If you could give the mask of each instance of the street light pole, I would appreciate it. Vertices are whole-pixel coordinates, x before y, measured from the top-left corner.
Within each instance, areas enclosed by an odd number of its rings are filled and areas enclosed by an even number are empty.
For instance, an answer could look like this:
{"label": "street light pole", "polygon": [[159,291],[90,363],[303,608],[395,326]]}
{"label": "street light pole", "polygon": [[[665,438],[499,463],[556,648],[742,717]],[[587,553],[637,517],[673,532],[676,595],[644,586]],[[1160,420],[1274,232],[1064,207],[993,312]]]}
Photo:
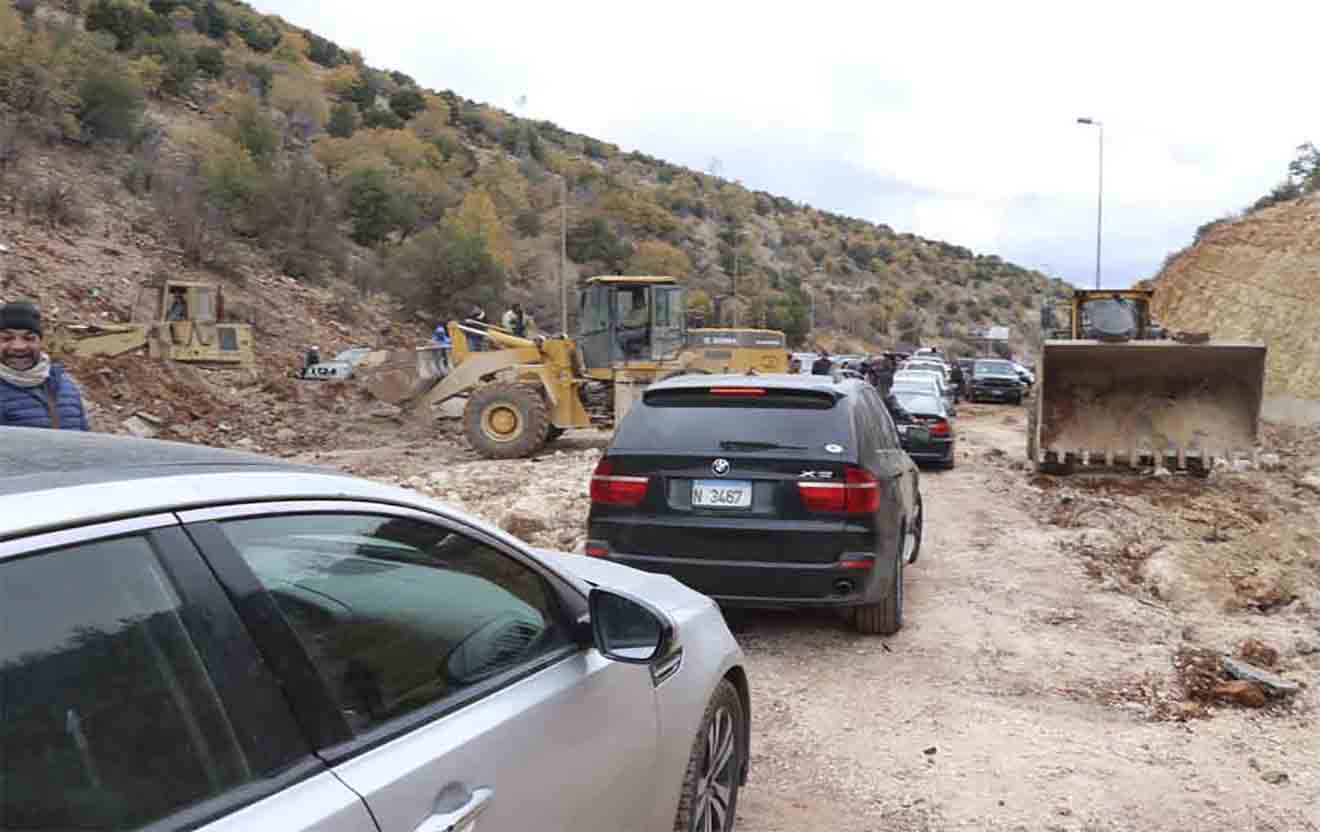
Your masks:
{"label": "street light pole", "polygon": [[569,249],[569,179],[560,173],[560,319],[561,333],[568,338],[569,330],[569,281],[568,277]]}
{"label": "street light pole", "polygon": [[1079,124],[1091,125],[1097,127],[1099,132],[1099,164],[1097,202],[1096,260],[1095,287],[1098,291],[1101,287],[1101,242],[1103,198],[1103,124],[1098,120],[1082,117],[1077,120]]}

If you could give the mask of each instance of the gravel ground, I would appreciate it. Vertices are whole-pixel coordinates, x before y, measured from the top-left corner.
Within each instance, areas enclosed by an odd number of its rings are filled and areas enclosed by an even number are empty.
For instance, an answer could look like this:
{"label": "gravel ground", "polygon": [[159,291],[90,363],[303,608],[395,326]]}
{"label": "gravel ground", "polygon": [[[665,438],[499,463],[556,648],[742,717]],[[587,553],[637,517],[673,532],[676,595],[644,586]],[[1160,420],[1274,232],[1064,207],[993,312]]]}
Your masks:
{"label": "gravel ground", "polygon": [[[1320,641],[1320,606],[1298,602],[1271,608],[1226,604],[1198,558],[1220,570],[1217,553],[1250,547],[1254,536],[1227,543],[1207,543],[1312,522],[1320,529],[1320,487],[1292,489],[1281,473],[1256,472],[1233,480],[1213,476],[1204,487],[1178,478],[1157,486],[1124,481],[1110,489],[1077,478],[1043,482],[1014,461],[1021,455],[1023,410],[1015,407],[964,406],[959,423],[960,461],[955,471],[922,473],[928,526],[921,560],[907,572],[906,626],[890,639],[855,635],[834,613],[729,611],[729,621],[748,655],[754,718],[752,778],[738,806],[741,832],[983,829],[990,830],[1320,830],[1320,736],[1314,725],[1320,654],[1305,652]],[[587,507],[587,478],[608,437],[574,431],[534,460],[482,462],[444,436],[429,445],[402,436],[374,447],[305,457],[424,491],[501,524],[535,544],[570,549],[580,546]],[[1255,710],[1189,700],[1173,661],[1187,649],[1229,650],[1249,637],[1281,646],[1280,674],[1309,685],[1293,701]],[[1320,588],[1320,571],[1292,566],[1287,574],[1309,598]],[[1169,544],[1133,550],[1134,529]],[[1167,597],[1170,577],[1190,598]],[[1304,550],[1316,538],[1287,539]],[[1243,569],[1237,555],[1223,569]],[[1247,508],[1228,512],[1235,499]]]}

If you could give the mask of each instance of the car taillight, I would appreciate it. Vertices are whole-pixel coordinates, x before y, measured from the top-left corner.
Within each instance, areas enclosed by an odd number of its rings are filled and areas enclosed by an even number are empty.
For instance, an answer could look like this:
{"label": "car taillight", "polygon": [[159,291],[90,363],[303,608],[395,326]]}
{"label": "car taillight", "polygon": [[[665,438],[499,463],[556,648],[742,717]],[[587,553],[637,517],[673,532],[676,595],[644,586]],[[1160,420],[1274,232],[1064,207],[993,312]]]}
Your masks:
{"label": "car taillight", "polygon": [[878,509],[880,502],[880,484],[878,479],[868,471],[859,467],[850,465],[845,467],[844,483],[798,482],[800,497],[805,508],[812,513],[837,513],[860,514],[872,513]]}
{"label": "car taillight", "polygon": [[948,436],[950,433],[950,427],[947,421],[943,419],[938,419],[930,424],[928,429],[932,436]]}
{"label": "car taillight", "polygon": [[741,387],[712,387],[710,390],[711,395],[728,396],[765,396],[767,391],[763,388]]}
{"label": "car taillight", "polygon": [[629,507],[639,505],[645,497],[649,484],[649,478],[644,476],[622,476],[613,474],[613,463],[608,459],[603,458],[595,468],[590,485],[590,495],[592,504],[625,506]]}

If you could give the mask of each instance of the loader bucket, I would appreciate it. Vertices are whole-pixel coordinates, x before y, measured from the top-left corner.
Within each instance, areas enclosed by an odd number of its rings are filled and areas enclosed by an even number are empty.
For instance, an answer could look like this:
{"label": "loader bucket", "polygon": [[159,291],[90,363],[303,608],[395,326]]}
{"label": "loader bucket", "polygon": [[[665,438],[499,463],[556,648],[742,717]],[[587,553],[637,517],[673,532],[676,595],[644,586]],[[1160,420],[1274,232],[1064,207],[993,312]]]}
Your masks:
{"label": "loader bucket", "polygon": [[370,394],[378,400],[392,404],[401,405],[423,395],[436,385],[449,372],[447,349],[436,346],[411,348],[371,354],[353,370]]}
{"label": "loader bucket", "polygon": [[1159,341],[1104,343],[1092,341],[1046,341],[1039,366],[1033,442],[1029,442],[1038,463],[1093,466],[1161,464],[1181,468],[1207,467],[1212,459],[1252,453],[1255,448],[1262,402],[1266,352],[1260,344],[1216,343],[1196,345]]}

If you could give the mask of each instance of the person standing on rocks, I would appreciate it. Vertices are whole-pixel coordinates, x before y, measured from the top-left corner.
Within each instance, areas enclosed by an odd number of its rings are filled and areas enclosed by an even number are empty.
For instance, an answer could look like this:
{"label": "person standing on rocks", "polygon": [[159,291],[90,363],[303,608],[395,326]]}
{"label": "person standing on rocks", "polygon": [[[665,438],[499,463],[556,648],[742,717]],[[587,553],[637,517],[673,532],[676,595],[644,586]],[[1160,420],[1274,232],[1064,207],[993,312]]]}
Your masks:
{"label": "person standing on rocks", "polygon": [[13,302],[0,306],[0,426],[49,428],[87,431],[90,427],[79,388],[59,364],[54,364],[42,349],[42,324],[40,312],[36,306],[27,302]]}

